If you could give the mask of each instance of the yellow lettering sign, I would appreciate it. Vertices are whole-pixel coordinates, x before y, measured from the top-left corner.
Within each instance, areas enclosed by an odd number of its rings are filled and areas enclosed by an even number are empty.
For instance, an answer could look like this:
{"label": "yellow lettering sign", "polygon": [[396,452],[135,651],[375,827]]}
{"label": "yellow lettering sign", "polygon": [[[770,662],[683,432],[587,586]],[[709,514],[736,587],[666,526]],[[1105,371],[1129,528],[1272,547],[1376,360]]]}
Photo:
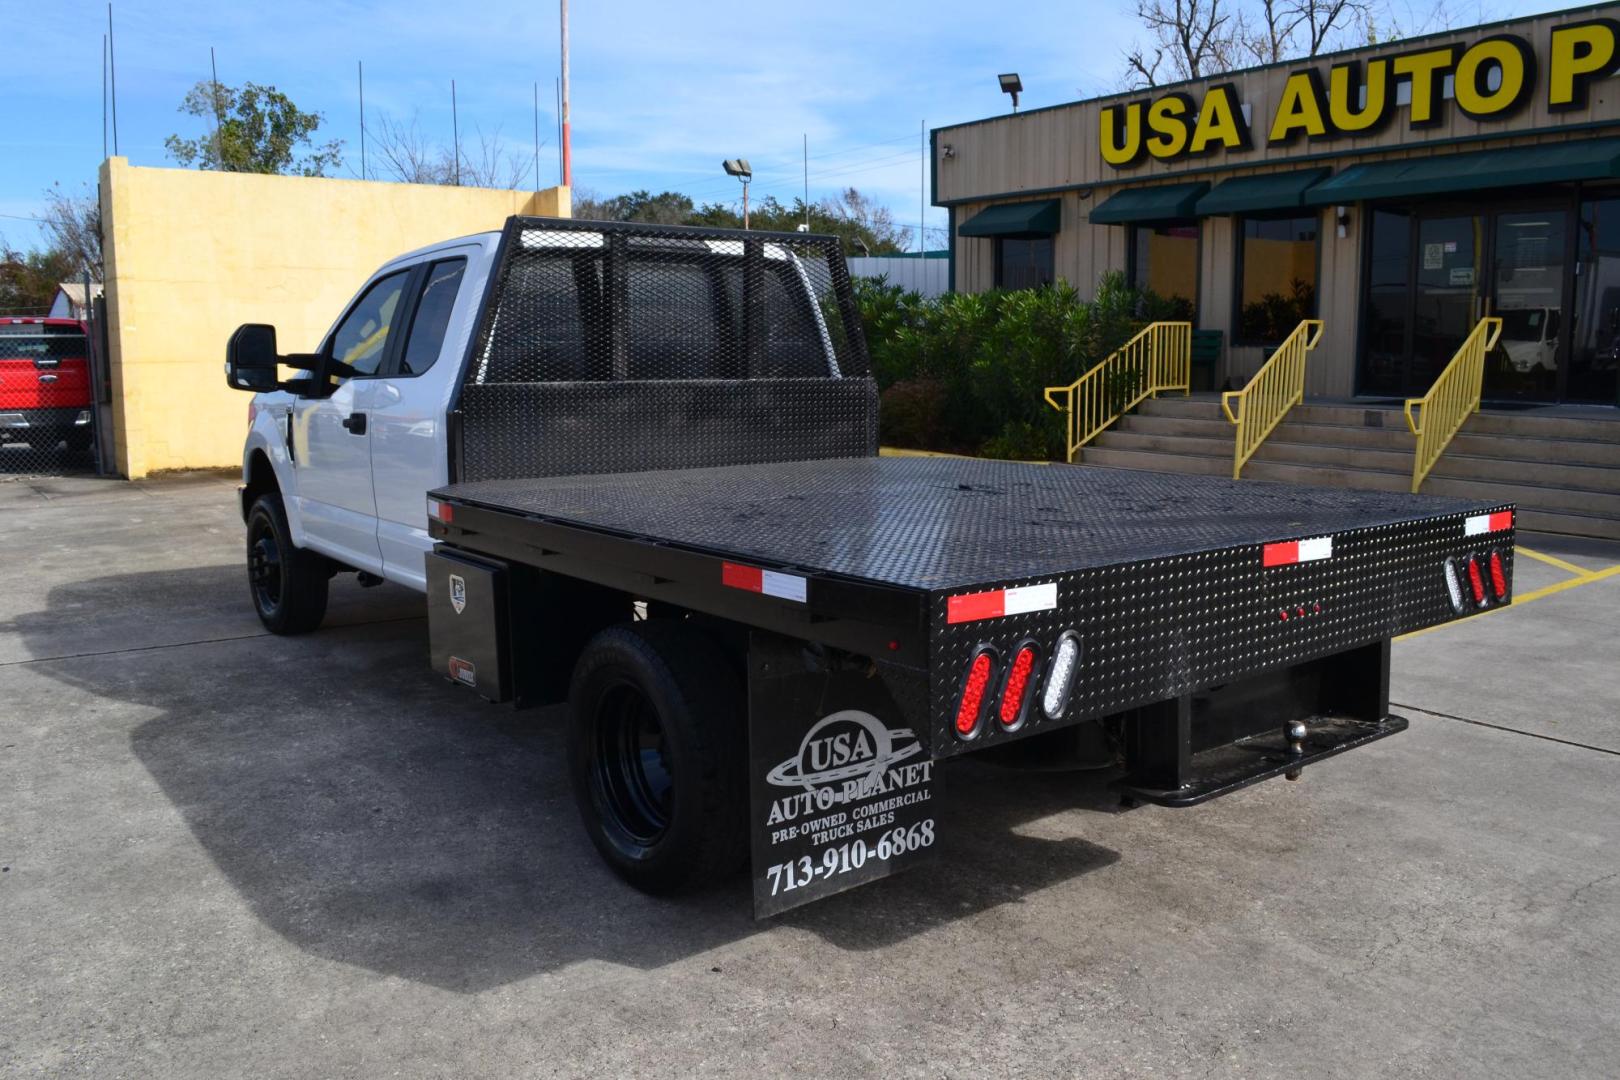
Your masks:
{"label": "yellow lettering sign", "polygon": [[1500,35],[1483,39],[1469,47],[1458,61],[1454,81],[1454,97],[1459,108],[1467,115],[1476,119],[1495,117],[1511,112],[1527,100],[1534,81],[1534,54],[1525,39],[1512,35]]}
{"label": "yellow lettering sign", "polygon": [[1444,76],[1453,69],[1455,50],[1450,46],[1406,54],[1391,59],[1392,72],[1396,79],[1407,79],[1410,83],[1410,101],[1408,109],[1408,126],[1415,129],[1433,126],[1441,122],[1442,91]]}
{"label": "yellow lettering sign", "polygon": [[1204,99],[1190,143],[1190,153],[1195,154],[1206,154],[1219,147],[1229,151],[1240,151],[1252,148],[1249,126],[1243,117],[1235,85],[1228,83],[1211,87]]}
{"label": "yellow lettering sign", "polygon": [[1548,108],[1555,112],[1582,110],[1587,107],[1591,83],[1614,73],[1620,65],[1620,51],[1616,48],[1620,35],[1620,22],[1611,19],[1601,18],[1554,28],[1552,32],[1548,60]]}
{"label": "yellow lettering sign", "polygon": [[1147,112],[1147,126],[1155,134],[1147,140],[1147,152],[1155,158],[1162,160],[1173,159],[1186,151],[1190,135],[1188,119],[1193,110],[1192,98],[1183,93],[1172,93],[1152,103]]}
{"label": "yellow lettering sign", "polygon": [[1100,110],[1100,144],[1103,161],[1117,168],[1133,165],[1142,157],[1144,148],[1142,136],[1142,122],[1143,102],[1133,102],[1128,104],[1111,106]]}
{"label": "yellow lettering sign", "polygon": [[1314,138],[1323,138],[1330,132],[1324,115],[1323,90],[1320,74],[1314,69],[1293,72],[1285,83],[1267,140],[1274,144],[1291,142],[1301,134]]}
{"label": "yellow lettering sign", "polygon": [[[1329,121],[1337,133],[1356,134],[1373,131],[1382,126],[1390,115],[1388,85],[1389,61],[1379,59],[1369,61],[1364,80],[1360,70],[1360,64],[1354,61],[1334,66],[1330,71],[1329,88]],[[1365,103],[1357,105],[1364,91]]]}

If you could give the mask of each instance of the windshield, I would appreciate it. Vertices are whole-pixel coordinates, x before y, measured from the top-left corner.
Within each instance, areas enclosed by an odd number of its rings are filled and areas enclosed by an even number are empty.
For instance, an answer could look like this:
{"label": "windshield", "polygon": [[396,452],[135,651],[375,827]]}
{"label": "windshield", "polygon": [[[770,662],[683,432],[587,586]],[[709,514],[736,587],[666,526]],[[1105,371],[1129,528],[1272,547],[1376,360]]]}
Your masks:
{"label": "windshield", "polygon": [[1539,308],[1500,311],[1500,316],[1503,321],[1502,337],[1507,340],[1518,341],[1539,341],[1543,339],[1548,313],[1547,309]]}

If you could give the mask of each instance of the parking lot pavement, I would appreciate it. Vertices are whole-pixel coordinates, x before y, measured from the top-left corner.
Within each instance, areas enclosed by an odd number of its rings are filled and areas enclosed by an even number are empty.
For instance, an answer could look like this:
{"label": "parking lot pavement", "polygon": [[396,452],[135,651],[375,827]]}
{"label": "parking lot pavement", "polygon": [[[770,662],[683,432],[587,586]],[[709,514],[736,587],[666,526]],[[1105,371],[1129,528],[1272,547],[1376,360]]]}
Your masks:
{"label": "parking lot pavement", "polygon": [[240,523],[228,482],[205,477],[154,484],[64,483],[56,493],[0,489],[0,1065],[5,1075],[200,1077],[883,1075],[902,1076],[1608,1077],[1620,1073],[1620,729],[1620,573],[1620,549],[1521,537],[1546,560],[1518,559],[1515,608],[1398,642],[1393,695],[1413,721],[1410,733],[1193,810],[1119,809],[1103,784],[1087,775],[1010,773],[967,761],[943,770],[942,856],[925,868],[756,924],[743,879],[679,901],[654,901],[622,887],[599,862],[573,818],[555,712],[512,713],[470,700],[424,669],[425,626],[414,594],[338,582],[327,629],[298,640],[263,635],[244,594]]}

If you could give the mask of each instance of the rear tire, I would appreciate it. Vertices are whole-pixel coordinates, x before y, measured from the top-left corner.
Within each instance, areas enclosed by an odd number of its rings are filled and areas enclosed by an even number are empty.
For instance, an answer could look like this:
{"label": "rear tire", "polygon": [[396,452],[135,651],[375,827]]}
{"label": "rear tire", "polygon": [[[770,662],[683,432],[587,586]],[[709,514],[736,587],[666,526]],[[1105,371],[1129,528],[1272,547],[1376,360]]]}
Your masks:
{"label": "rear tire", "polygon": [[570,770],[576,801],[588,834],[606,862],[631,885],[648,893],[665,894],[718,881],[738,872],[747,858],[746,735],[742,686],[723,648],[688,622],[671,620],[622,624],[600,632],[587,645],[576,666],[571,687]]}
{"label": "rear tire", "polygon": [[247,521],[247,552],[250,595],[261,622],[270,632],[281,635],[294,635],[312,631],[320,625],[326,609],[330,574],[327,561],[318,554],[293,546],[281,496],[272,493],[259,496],[250,510]]}

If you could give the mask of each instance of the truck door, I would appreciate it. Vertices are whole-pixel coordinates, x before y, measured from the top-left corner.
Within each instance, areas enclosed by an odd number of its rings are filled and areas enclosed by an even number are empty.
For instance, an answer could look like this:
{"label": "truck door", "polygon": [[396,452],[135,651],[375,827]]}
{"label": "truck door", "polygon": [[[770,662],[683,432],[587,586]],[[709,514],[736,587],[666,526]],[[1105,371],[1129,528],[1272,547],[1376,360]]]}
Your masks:
{"label": "truck door", "polygon": [[425,492],[448,481],[444,420],[463,349],[477,313],[476,290],[460,288],[475,248],[469,248],[466,255],[448,254],[435,259],[411,284],[401,326],[403,343],[381,377],[374,382],[370,409],[371,469],[377,516],[377,537],[387,578],[420,589],[425,587],[424,553],[433,546],[427,532]]}
{"label": "truck door", "polygon": [[299,507],[307,545],[358,569],[381,572],[382,560],[377,538],[376,507],[371,474],[369,413],[373,407],[376,381],[398,338],[393,331],[413,270],[406,269],[383,276],[366,289],[339,323],[326,345],[327,354],[358,372],[354,375],[336,379],[336,386],[326,397],[300,398],[294,405],[294,453]]}

